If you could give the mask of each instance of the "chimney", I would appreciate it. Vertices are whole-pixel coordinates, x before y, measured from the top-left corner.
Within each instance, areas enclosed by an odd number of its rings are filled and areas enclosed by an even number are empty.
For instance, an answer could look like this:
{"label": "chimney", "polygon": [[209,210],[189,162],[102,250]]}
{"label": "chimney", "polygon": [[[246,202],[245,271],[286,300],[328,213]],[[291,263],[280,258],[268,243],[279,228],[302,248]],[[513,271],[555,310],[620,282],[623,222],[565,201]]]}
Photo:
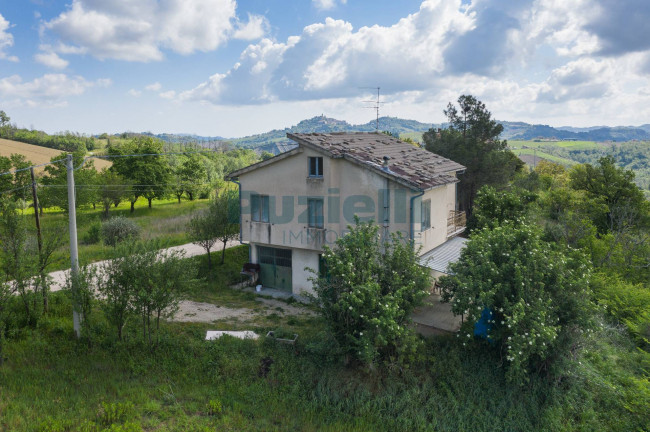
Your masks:
{"label": "chimney", "polygon": [[389,171],[389,163],[390,157],[388,156],[384,156],[383,159],[383,164],[382,169],[385,171]]}

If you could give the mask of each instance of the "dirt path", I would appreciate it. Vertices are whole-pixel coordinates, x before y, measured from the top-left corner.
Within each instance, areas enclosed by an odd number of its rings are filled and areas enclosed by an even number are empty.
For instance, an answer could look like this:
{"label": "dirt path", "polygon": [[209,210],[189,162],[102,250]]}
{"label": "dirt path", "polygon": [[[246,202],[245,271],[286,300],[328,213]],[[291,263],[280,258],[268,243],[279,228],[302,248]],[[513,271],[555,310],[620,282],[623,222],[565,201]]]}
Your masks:
{"label": "dirt path", "polygon": [[254,309],[248,308],[232,308],[224,307],[209,303],[205,303],[190,301],[181,301],[179,305],[179,309],[171,320],[179,322],[202,322],[207,323],[227,319],[232,319],[244,321],[249,320],[261,315],[270,315],[274,313],[281,315],[292,315],[315,316],[316,314],[311,310],[305,307],[298,305],[291,305],[281,301],[263,298],[257,298],[256,300],[262,307]]}
{"label": "dirt path", "polygon": [[[185,251],[185,257],[191,257],[206,254],[205,249],[192,243],[182,245],[173,247],[166,249],[168,251]],[[65,285],[66,276],[70,270],[61,270],[59,271],[52,272],[48,274],[52,279],[52,283],[49,290],[53,292],[63,289]],[[227,244],[226,248],[231,248],[240,245],[239,241],[232,241]],[[91,266],[96,268],[104,265],[107,261],[106,260],[97,262],[91,264]],[[221,251],[221,246],[217,249]]]}

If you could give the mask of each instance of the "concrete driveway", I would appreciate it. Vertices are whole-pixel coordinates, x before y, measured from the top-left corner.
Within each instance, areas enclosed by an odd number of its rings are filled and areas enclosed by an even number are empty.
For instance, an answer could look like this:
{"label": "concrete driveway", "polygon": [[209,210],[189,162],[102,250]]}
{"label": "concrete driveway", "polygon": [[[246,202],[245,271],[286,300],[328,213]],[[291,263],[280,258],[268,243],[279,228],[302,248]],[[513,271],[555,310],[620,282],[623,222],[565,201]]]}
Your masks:
{"label": "concrete driveway", "polygon": [[[192,243],[182,245],[164,249],[168,251],[185,251],[185,257],[191,257],[205,254],[206,253],[205,249]],[[59,291],[65,287],[66,276],[70,269],[66,270],[62,270],[49,273],[49,275],[52,279],[52,283],[50,286],[50,292]],[[239,240],[227,242],[226,249],[240,245]],[[91,264],[91,266],[97,268],[102,266],[109,261],[105,260],[103,261],[99,261]],[[222,244],[219,243],[214,251],[221,251]]]}

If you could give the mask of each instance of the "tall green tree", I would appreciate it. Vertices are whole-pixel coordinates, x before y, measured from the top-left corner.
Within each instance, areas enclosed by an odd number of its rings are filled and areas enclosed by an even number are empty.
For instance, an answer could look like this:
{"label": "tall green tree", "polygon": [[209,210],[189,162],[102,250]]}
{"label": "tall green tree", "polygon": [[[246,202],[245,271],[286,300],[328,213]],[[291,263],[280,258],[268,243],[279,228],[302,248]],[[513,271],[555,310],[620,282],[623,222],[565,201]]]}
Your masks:
{"label": "tall green tree", "polygon": [[461,95],[458,100],[458,108],[450,102],[444,112],[448,119],[449,128],[439,131],[431,129],[423,135],[423,141],[427,150],[448,158],[465,166],[467,170],[460,176],[459,193],[459,202],[461,209],[471,216],[474,200],[479,189],[485,185],[491,185],[497,187],[505,186],[517,170],[525,165],[507,147],[507,141],[498,139],[504,127],[491,118],[491,114],[486,108],[485,104],[470,95]]}
{"label": "tall green tree", "polygon": [[132,213],[135,209],[135,203],[140,196],[147,198],[149,207],[151,209],[153,199],[160,199],[166,196],[171,179],[171,175],[169,162],[163,155],[163,143],[150,137],[139,136],[121,145],[112,145],[107,148],[107,153],[112,156],[118,156],[112,159],[113,164],[111,169],[132,182],[132,194],[130,198]]}
{"label": "tall green tree", "polygon": [[[92,160],[84,161],[85,155],[85,151],[79,151],[72,154],[73,158],[75,187],[75,198],[77,206],[91,205],[97,202],[97,173]],[[67,175],[67,167],[65,162],[58,162],[50,164],[45,167],[46,176],[41,180],[46,189],[41,195],[42,206],[47,207],[56,206],[68,211]],[[63,156],[55,156],[50,160],[52,162],[61,160]]]}
{"label": "tall green tree", "polygon": [[104,168],[98,175],[97,179],[98,185],[98,198],[102,206],[104,219],[109,217],[109,211],[111,206],[117,207],[127,196],[127,192],[129,187],[125,178],[116,172],[106,168]]}
{"label": "tall green tree", "polygon": [[[0,195],[5,195],[10,193],[6,192],[13,188],[13,174],[5,174],[0,176]],[[3,173],[8,172],[12,170],[12,163],[9,157],[0,156],[0,174]]]}
{"label": "tall green tree", "polygon": [[598,165],[584,164],[575,166],[570,172],[570,184],[573,189],[585,191],[589,197],[602,199],[607,208],[594,222],[600,233],[604,233],[614,231],[622,225],[645,225],[648,221],[649,206],[642,191],[634,182],[635,175],[632,171],[617,167],[615,159],[611,156],[599,158]]}
{"label": "tall green tree", "polygon": [[27,160],[25,156],[21,154],[11,154],[10,158],[13,170],[21,170],[14,173],[13,187],[17,189],[12,193],[15,200],[31,198],[28,188],[31,183],[31,177],[30,172],[25,168],[28,168],[33,164]]}

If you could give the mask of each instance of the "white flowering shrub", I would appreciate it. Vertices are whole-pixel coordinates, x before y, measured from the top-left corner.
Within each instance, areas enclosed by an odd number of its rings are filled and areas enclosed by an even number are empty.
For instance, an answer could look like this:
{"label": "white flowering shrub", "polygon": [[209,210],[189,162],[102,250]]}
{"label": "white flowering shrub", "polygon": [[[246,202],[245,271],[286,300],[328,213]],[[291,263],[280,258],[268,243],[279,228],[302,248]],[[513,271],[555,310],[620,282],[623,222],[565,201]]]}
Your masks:
{"label": "white flowering shrub", "polygon": [[492,312],[488,334],[490,343],[502,351],[507,364],[507,376],[509,380],[521,383],[526,381],[529,371],[543,369],[548,366],[553,357],[566,350],[572,335],[588,326],[593,313],[589,283],[590,267],[586,258],[580,251],[548,243],[541,239],[539,228],[519,222],[505,223],[493,229],[484,229],[475,233],[468,242],[459,261],[450,267],[452,275],[444,277],[439,281],[443,294],[443,299],[451,303],[453,312],[464,317],[464,323],[459,336],[465,346],[474,343],[485,343],[484,339],[474,339],[473,334],[474,325],[480,320],[483,309],[487,308]]}
{"label": "white flowering shrub", "polygon": [[316,294],[316,301],[334,337],[348,360],[355,360],[369,366],[386,362],[407,363],[414,358],[419,346],[419,340],[410,327],[410,314],[426,295],[431,283],[428,269],[419,266],[417,254],[411,242],[398,235],[394,235],[384,243],[379,235],[379,228],[372,223],[360,223],[357,219],[355,227],[348,227],[350,232],[337,240],[333,248],[326,247],[323,256],[326,270],[313,281]]}

